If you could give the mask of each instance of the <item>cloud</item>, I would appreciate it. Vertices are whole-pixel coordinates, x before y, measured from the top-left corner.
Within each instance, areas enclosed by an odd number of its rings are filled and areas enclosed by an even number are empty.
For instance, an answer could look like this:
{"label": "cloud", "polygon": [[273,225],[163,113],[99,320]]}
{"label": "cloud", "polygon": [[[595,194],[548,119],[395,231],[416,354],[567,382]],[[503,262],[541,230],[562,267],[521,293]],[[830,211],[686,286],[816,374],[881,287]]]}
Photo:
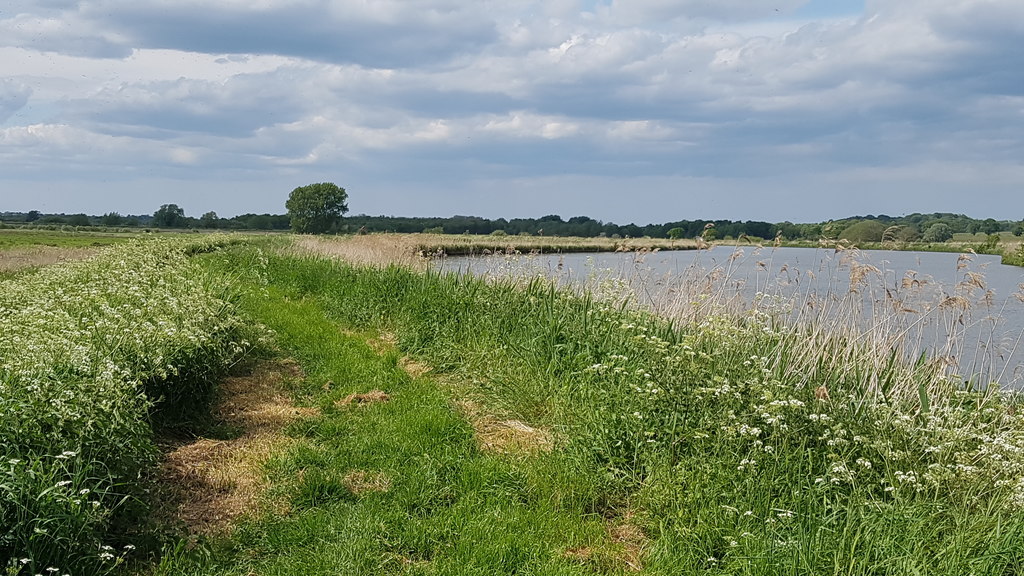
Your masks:
{"label": "cloud", "polygon": [[226,138],[234,138],[249,135],[262,127],[295,121],[307,108],[296,93],[288,71],[279,71],[271,75],[274,82],[265,75],[238,75],[223,81],[194,80],[182,78],[177,80],[129,84],[100,89],[84,98],[69,99],[65,104],[68,118],[104,133],[131,135],[145,138],[164,139],[191,133],[211,134]]}
{"label": "cloud", "polygon": [[631,25],[658,23],[678,19],[696,19],[734,21],[745,21],[758,20],[787,13],[807,3],[808,0],[779,0],[775,2],[752,2],[745,0],[613,0],[607,11],[609,18]]}
{"label": "cloud", "polygon": [[4,122],[16,112],[24,107],[32,93],[31,88],[25,85],[9,79],[0,79],[0,122]]}
{"label": "cloud", "polygon": [[103,30],[91,22],[81,19],[75,11],[55,12],[45,11],[41,13],[20,13],[8,18],[0,19],[0,46],[10,46],[26,48],[43,52],[65,53],[97,58],[124,58],[131,54],[133,48],[115,34]]}
{"label": "cloud", "polygon": [[31,33],[43,38],[40,49],[98,57],[122,57],[133,48],[163,49],[224,54],[275,54],[333,63],[356,63],[369,67],[406,67],[443,62],[458,54],[474,51],[497,38],[493,23],[472,3],[414,0],[338,1],[316,0],[267,0],[259,2],[202,2],[195,0],[140,2],[125,0],[99,0],[65,7],[58,17],[46,20],[30,16],[23,17],[27,22],[9,24],[8,30],[31,26],[38,30],[24,30],[13,41],[23,46]]}

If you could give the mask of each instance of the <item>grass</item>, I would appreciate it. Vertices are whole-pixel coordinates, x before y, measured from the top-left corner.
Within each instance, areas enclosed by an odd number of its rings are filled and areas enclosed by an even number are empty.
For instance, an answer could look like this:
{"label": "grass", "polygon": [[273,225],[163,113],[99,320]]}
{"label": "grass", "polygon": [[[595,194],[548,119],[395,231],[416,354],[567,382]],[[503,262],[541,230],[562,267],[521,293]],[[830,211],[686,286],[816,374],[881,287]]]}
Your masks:
{"label": "grass", "polygon": [[123,242],[131,238],[127,235],[46,231],[32,231],[0,229],[0,280],[12,278],[21,273],[57,263],[73,260],[79,260],[97,253],[101,247]]}
{"label": "grass", "polygon": [[[907,574],[1005,574],[1020,571],[1024,554],[1023,420],[1004,396],[968,389],[932,365],[908,363],[846,336],[791,328],[767,308],[743,314],[708,313],[682,324],[535,281],[522,285],[388,268],[356,268],[313,258],[271,255],[262,278],[272,298],[247,308],[270,325],[311,374],[302,402],[318,405],[325,415],[294,429],[307,446],[285,455],[268,470],[291,506],[287,514],[256,519],[209,557],[169,559],[164,573],[343,571],[353,573],[474,574],[623,572],[637,567],[649,574]],[[552,452],[501,458],[482,452],[470,425],[437,383],[401,374],[395,349],[380,355],[352,330],[393,333],[397,349],[433,367],[436,374],[463,384],[453,394],[479,394],[493,411],[550,434]],[[336,409],[336,398],[378,387],[394,399],[386,404]],[[387,477],[387,490],[357,495],[344,480],[354,470]],[[328,379],[342,388],[322,390]]]}
{"label": "grass", "polygon": [[131,234],[105,233],[78,231],[30,230],[8,229],[0,229],[0,251],[7,250],[15,247],[38,246],[47,246],[57,248],[75,248],[108,246],[126,241],[137,235]]}
{"label": "grass", "polygon": [[[321,414],[291,426],[294,444],[270,463],[267,470],[272,486],[267,508],[286,514],[265,513],[241,524],[230,541],[167,556],[157,574],[341,573],[346,574],[496,574],[500,573],[591,574],[588,563],[603,566],[609,574],[629,568],[619,554],[625,545],[615,540],[602,517],[591,512],[597,507],[595,477],[577,473],[561,464],[561,457],[552,454],[510,455],[482,450],[474,438],[474,427],[455,407],[444,386],[431,378],[413,377],[400,367],[398,349],[367,342],[374,333],[352,333],[353,325],[337,315],[328,302],[294,284],[282,283],[272,275],[270,288],[248,296],[245,309],[274,330],[282,350],[298,359],[308,376],[297,393],[299,404],[318,408]],[[355,394],[365,394],[377,402],[345,402]],[[288,261],[275,261],[272,267],[283,273]],[[588,550],[585,562],[569,551]]]}

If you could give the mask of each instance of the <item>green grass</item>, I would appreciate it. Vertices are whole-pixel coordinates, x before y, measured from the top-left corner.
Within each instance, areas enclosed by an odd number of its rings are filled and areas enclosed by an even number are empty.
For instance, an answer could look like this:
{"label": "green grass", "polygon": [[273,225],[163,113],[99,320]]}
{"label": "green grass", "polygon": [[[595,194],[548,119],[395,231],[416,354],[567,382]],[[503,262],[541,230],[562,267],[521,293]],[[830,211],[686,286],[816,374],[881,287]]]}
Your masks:
{"label": "green grass", "polygon": [[[598,479],[564,464],[562,455],[508,456],[483,453],[477,447],[470,424],[456,411],[446,390],[429,378],[412,378],[398,366],[398,350],[378,352],[367,345],[368,334],[350,333],[353,326],[333,313],[328,303],[293,285],[273,283],[268,291],[250,294],[244,308],[275,331],[282,350],[298,359],[308,374],[306,384],[298,393],[298,402],[321,407],[322,415],[292,426],[291,433],[299,442],[268,464],[273,499],[287,502],[289,514],[264,516],[242,524],[232,539],[206,549],[168,556],[157,572],[163,574],[480,574],[593,574],[589,565],[566,555],[565,550],[587,546],[598,551],[588,560],[615,574],[627,566],[615,558],[617,544],[610,540],[603,517],[597,515]],[[387,479],[387,490],[354,494],[346,485],[345,477],[356,470]],[[353,392],[364,393],[376,388],[390,394],[390,402],[361,406],[336,407],[335,402]]]}
{"label": "green grass", "polygon": [[43,246],[68,248],[108,246],[129,240],[136,236],[135,234],[124,234],[77,231],[28,230],[0,229],[0,251],[16,247]]}
{"label": "green grass", "polygon": [[[167,557],[162,573],[541,574],[614,573],[624,571],[631,552],[611,538],[609,526],[625,522],[643,532],[633,556],[648,574],[1005,574],[1019,572],[1024,554],[1021,436],[1024,425],[999,396],[964,390],[925,367],[875,359],[875,350],[816,332],[787,329],[769,315],[720,316],[683,326],[557,290],[538,280],[521,286],[395,269],[359,269],[325,261],[271,256],[264,272],[237,270],[264,288],[246,303],[251,315],[275,329],[285,350],[300,359],[310,378],[298,401],[322,407],[323,416],[292,428],[300,444],[271,463],[267,472],[291,512],[246,522],[236,536],[205,551]],[[485,399],[492,408],[553,432],[558,446],[550,455],[500,458],[476,450],[468,424],[451,407],[450,390],[427,379],[410,379],[396,367],[397,352],[375,353],[354,330],[395,333],[400,351],[423,359]],[[346,488],[344,476],[353,469],[380,473],[393,480],[389,491],[356,495]],[[355,409],[334,409],[332,401],[345,394],[379,387],[393,396],[390,403]],[[341,386],[325,393],[327,379]]]}

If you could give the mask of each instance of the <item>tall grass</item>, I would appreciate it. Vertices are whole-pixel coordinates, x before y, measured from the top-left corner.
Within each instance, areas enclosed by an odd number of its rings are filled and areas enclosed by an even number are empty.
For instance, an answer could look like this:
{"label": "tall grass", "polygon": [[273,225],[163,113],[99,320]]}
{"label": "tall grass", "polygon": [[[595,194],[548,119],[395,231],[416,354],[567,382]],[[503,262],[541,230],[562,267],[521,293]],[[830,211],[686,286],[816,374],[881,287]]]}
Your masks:
{"label": "tall grass", "polygon": [[134,242],[112,248],[88,260],[54,266],[0,283],[0,569],[9,575],[42,573],[46,569],[77,573],[98,573],[118,564],[133,547],[132,526],[145,520],[147,481],[156,457],[151,421],[173,424],[201,410],[217,376],[246,349],[245,330],[232,309],[230,284],[204,272],[190,261],[189,253],[216,248],[224,239],[206,238],[201,240]]}
{"label": "tall grass", "polygon": [[630,508],[652,541],[645,563],[654,573],[789,574],[824,573],[869,574],[1006,574],[1021,569],[1024,546],[1024,422],[1010,398],[966,385],[932,364],[916,362],[891,348],[815,325],[791,325],[769,298],[738,315],[718,305],[673,322],[620,301],[562,290],[546,281],[493,281],[392,268],[356,268],[310,258],[271,258],[270,282],[319,301],[342,322],[393,331],[401,348],[477,385],[527,422],[552,429],[568,462],[602,480],[609,509]]}

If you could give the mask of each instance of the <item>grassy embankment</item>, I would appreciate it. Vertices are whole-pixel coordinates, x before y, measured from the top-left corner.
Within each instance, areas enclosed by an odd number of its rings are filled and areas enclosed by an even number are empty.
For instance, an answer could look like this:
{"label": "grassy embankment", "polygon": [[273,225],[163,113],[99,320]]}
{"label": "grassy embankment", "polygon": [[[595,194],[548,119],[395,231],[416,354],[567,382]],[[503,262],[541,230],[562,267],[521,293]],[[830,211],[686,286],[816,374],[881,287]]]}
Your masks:
{"label": "grassy embankment", "polygon": [[135,547],[145,545],[150,487],[157,460],[153,426],[176,426],[201,414],[215,379],[244,352],[246,328],[233,312],[228,283],[199,269],[189,254],[215,248],[223,239],[135,242],[115,247],[85,260],[56,265],[0,282],[0,574],[100,574],[113,568]]}
{"label": "grassy embankment", "polygon": [[[167,557],[160,573],[217,574],[337,572],[355,574],[621,573],[638,568],[649,574],[1008,574],[1021,570],[1024,554],[1024,419],[1005,398],[991,391],[970,391],[943,374],[939,363],[905,364],[885,340],[823,326],[786,327],[776,301],[739,313],[713,308],[682,325],[583,295],[560,292],[542,281],[493,283],[395,268],[354,267],[316,258],[272,255],[262,273],[235,267],[236,273],[263,287],[246,295],[243,308],[276,331],[281,348],[301,361],[309,376],[297,392],[300,402],[319,408],[322,414],[290,428],[297,443],[267,466],[272,488],[267,507],[220,544]],[[507,430],[530,431],[526,448],[490,453],[480,420],[505,422]],[[434,367],[426,377],[412,377],[398,368],[402,353]],[[223,267],[256,260],[242,253],[210,260]],[[377,391],[365,397],[391,401],[353,406],[349,394]],[[394,345],[367,345],[367,335],[392,334]],[[966,291],[951,306],[971,303]]]}

